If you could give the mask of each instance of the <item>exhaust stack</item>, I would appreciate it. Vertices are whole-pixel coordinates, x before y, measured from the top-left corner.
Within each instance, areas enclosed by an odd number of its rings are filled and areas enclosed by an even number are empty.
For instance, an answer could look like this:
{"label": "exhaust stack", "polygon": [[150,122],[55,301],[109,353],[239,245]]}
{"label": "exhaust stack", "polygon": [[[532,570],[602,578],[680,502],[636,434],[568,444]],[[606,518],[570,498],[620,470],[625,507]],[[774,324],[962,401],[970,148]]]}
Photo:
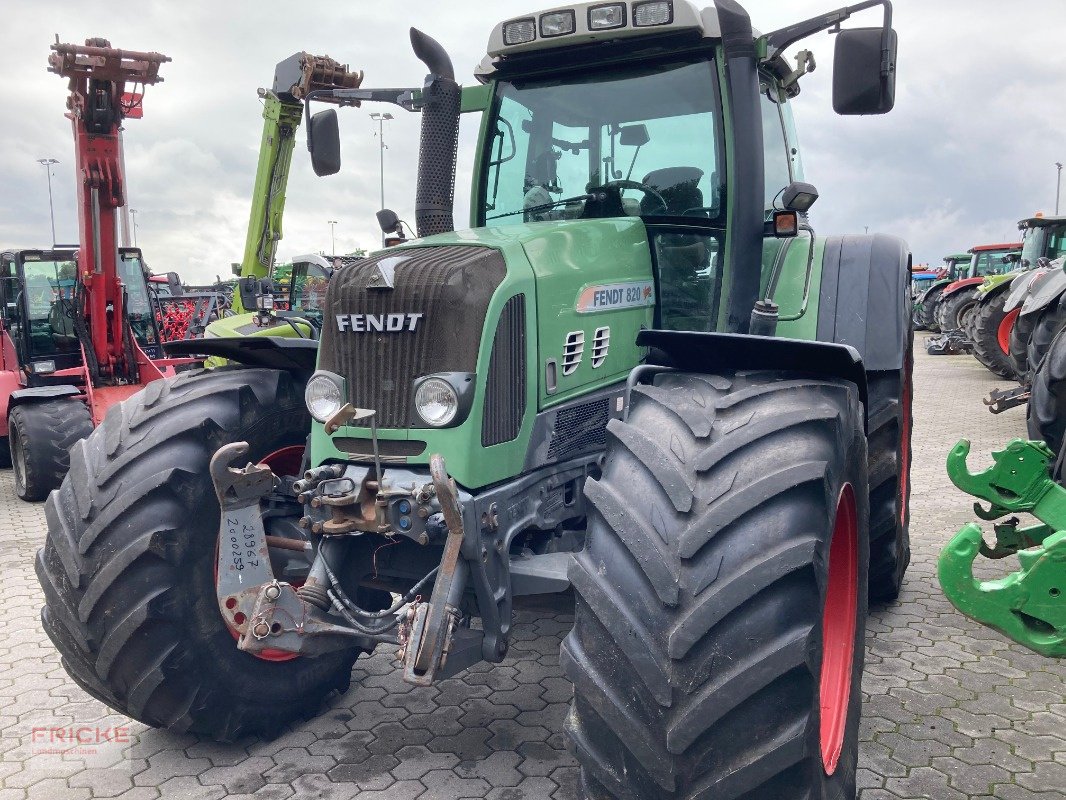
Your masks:
{"label": "exhaust stack", "polygon": [[415,205],[415,216],[417,235],[423,237],[454,230],[453,206],[461,98],[461,87],[456,83],[452,63],[443,47],[435,40],[414,28],[409,31],[414,53],[429,69],[422,95],[422,117]]}

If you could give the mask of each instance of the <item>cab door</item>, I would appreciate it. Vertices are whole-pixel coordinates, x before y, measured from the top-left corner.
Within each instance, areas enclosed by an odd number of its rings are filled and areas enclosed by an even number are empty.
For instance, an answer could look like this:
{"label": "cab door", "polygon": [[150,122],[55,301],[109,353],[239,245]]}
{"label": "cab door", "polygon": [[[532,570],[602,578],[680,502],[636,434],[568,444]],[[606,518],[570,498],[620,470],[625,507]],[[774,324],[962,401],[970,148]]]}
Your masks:
{"label": "cab door", "polygon": [[17,304],[19,300],[17,268],[13,254],[5,253],[0,256],[0,369],[7,371],[17,371],[19,363],[14,338],[19,332],[19,317]]}

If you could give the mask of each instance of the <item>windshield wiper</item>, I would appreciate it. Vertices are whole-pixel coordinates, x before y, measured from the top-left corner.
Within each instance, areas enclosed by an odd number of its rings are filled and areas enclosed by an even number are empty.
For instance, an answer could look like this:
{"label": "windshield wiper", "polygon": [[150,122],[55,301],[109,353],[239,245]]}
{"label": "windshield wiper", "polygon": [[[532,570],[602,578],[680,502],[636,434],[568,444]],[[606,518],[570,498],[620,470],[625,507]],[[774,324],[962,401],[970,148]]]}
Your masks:
{"label": "windshield wiper", "polygon": [[596,193],[594,194],[585,194],[528,207],[520,210],[508,212],[490,217],[486,217],[486,221],[527,213],[537,213],[548,210],[559,205],[579,201],[602,200],[606,197],[601,193]]}

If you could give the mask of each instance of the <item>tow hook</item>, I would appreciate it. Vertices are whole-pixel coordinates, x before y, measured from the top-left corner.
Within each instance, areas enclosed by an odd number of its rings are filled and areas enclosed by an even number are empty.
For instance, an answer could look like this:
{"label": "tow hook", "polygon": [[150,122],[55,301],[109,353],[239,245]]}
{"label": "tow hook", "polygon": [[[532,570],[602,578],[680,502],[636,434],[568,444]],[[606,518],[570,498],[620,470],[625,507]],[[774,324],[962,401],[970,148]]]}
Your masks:
{"label": "tow hook", "polygon": [[[961,490],[989,502],[988,510],[975,503],[974,512],[983,519],[994,520],[1016,512],[1029,512],[1041,523],[1019,528],[1018,519],[1012,517],[995,526],[996,543],[991,547],[985,543],[981,528],[975,523],[966,524],[942,550],[938,564],[938,576],[945,595],[958,610],[976,621],[993,628],[1034,651],[1053,657],[1066,657],[1066,490],[1051,479],[1049,465],[1054,455],[1045,443],[1014,439],[1004,449],[993,453],[994,466],[974,475],[965,465],[970,446],[967,440],[960,441],[948,455],[947,470],[951,480]],[[973,564],[979,554],[995,559],[1016,555],[1022,569],[996,580],[980,581],[973,576]]]}
{"label": "tow hook", "polygon": [[445,665],[460,618],[459,606],[465,587],[469,568],[460,555],[464,532],[457,487],[447,473],[443,456],[434,453],[430,461],[430,471],[437,498],[444,516],[448,531],[443,555],[429,603],[415,603],[409,610],[401,630],[401,644],[400,657],[403,663],[403,677],[405,682],[415,685],[431,685]]}
{"label": "tow hook", "polygon": [[238,634],[238,649],[252,654],[270,649],[311,655],[351,645],[352,631],[334,624],[323,618],[320,611],[300,598],[291,584],[277,580],[273,573],[259,503],[275,486],[276,478],[268,467],[249,463],[242,469],[230,467],[231,463],[247,455],[249,448],[246,442],[236,442],[221,447],[211,459],[209,470],[221,507],[217,570],[217,598],[222,616]]}

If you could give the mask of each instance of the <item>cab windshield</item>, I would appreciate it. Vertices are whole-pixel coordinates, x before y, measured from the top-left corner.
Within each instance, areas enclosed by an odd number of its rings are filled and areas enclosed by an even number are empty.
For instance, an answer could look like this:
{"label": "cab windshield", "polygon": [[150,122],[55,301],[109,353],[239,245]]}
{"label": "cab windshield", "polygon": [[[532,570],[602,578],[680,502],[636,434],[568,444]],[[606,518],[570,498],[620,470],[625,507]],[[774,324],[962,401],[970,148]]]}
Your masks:
{"label": "cab windshield", "polygon": [[1021,256],[1022,261],[1027,261],[1029,265],[1035,266],[1038,259],[1045,255],[1046,228],[1040,227],[1033,227],[1024,229]]}
{"label": "cab windshield", "polygon": [[19,320],[17,310],[12,325],[24,324],[31,356],[36,357],[53,355],[77,351],[79,344],[73,326],[70,310],[76,278],[76,266],[74,261],[27,261],[22,264],[24,282],[22,301],[18,306],[25,318]]}
{"label": "cab windshield", "polygon": [[976,277],[1003,274],[1012,270],[1015,262],[1007,251],[982,251],[974,254],[972,276]]}
{"label": "cab windshield", "polygon": [[704,59],[590,72],[553,79],[499,81],[488,129],[482,174],[480,220],[482,224],[502,224],[564,219],[627,216],[656,217],[696,216],[716,220],[722,215],[723,188],[720,106],[714,62]]}

